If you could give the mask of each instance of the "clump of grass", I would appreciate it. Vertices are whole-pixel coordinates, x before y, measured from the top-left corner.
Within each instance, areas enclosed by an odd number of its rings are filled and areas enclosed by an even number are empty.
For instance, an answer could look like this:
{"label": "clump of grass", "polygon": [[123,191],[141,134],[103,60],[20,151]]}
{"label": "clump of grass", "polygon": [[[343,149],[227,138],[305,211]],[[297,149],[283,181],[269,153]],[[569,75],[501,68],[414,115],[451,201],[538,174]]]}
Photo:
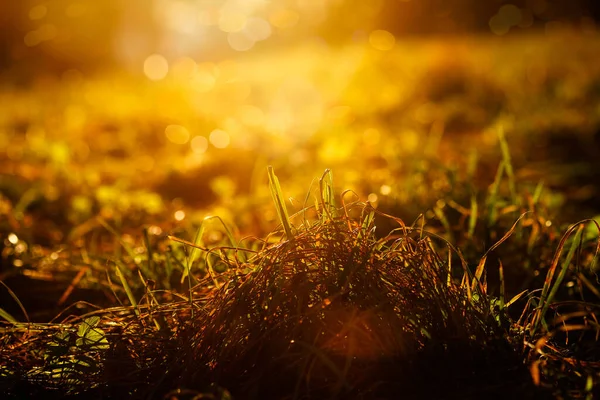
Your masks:
{"label": "clump of grass", "polygon": [[[189,344],[192,348],[188,376],[189,381],[215,382],[247,398],[304,398],[311,396],[322,398],[386,398],[408,394],[426,396],[440,395],[436,388],[445,391],[463,381],[483,390],[503,383],[498,371],[488,376],[476,374],[487,361],[487,372],[494,363],[503,364],[495,353],[515,356],[485,292],[485,281],[471,286],[472,277],[465,266],[462,277],[451,276],[451,270],[434,246],[434,240],[442,240],[418,228],[408,227],[396,218],[398,227],[383,238],[376,238],[373,223],[374,210],[366,203],[355,202],[344,206],[331,213],[331,207],[320,207],[320,215],[310,224],[305,222],[296,228],[292,238],[290,220],[282,221],[286,239],[265,248],[248,260],[254,267],[250,273],[240,274],[216,291],[207,305],[207,311],[194,321],[197,331]],[[423,384],[431,378],[445,383],[435,388]],[[224,259],[233,271],[241,269],[234,259]],[[278,210],[286,210],[282,201],[277,204]],[[328,198],[322,196],[320,204],[330,203]],[[463,377],[454,373],[460,365]],[[450,244],[442,241],[443,248],[451,248]]]}
{"label": "clump of grass", "polygon": [[[596,220],[585,220],[571,226],[562,237],[547,273],[540,295],[531,296],[518,323],[523,329],[527,360],[533,381],[536,385],[550,387],[557,393],[578,398],[590,399],[598,395],[598,382],[600,378],[600,352],[598,344],[600,337],[600,307],[597,302],[585,301],[583,286],[593,296],[600,299],[600,291],[585,277],[594,270],[600,248],[600,241],[598,237],[600,226]],[[567,299],[559,293],[565,289],[564,282],[566,278],[573,279],[568,286],[580,285],[580,299]],[[590,242],[595,246],[585,251],[585,241]],[[596,235],[590,235],[591,229],[585,229],[586,224],[594,228]],[[569,250],[563,255],[565,249]]]}

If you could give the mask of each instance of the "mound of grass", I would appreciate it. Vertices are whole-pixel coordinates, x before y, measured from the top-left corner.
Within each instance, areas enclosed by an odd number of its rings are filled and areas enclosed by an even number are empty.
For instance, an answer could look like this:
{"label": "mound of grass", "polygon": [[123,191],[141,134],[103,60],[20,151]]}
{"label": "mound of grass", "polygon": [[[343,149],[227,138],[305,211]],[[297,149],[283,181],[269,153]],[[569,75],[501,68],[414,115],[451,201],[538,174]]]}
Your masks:
{"label": "mound of grass", "polygon": [[[435,250],[430,237],[419,230],[403,226],[381,239],[374,237],[373,212],[368,205],[356,203],[339,210],[340,216],[324,218],[308,226],[300,226],[293,238],[266,248],[251,259],[253,271],[230,281],[217,291],[209,304],[210,313],[200,313],[193,342],[194,380],[214,381],[250,398],[393,398],[404,395],[428,398],[441,396],[449,390],[458,395],[464,385],[490,391],[507,384],[521,386],[527,380],[516,362],[518,356],[506,338],[482,286],[477,284],[472,288],[468,273],[461,279],[452,278],[448,266]],[[440,384],[433,387],[426,383],[432,379]],[[348,214],[361,214],[359,219],[351,219]],[[513,364],[507,369],[506,362],[512,358]],[[229,260],[232,270],[238,267]]]}

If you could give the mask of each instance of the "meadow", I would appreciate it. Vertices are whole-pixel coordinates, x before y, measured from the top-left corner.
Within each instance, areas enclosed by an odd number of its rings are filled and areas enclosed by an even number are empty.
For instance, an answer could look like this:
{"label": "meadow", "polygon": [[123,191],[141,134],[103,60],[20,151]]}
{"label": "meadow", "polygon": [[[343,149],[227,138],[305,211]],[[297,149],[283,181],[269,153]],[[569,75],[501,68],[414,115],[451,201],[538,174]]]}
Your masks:
{"label": "meadow", "polygon": [[16,76],[0,88],[0,391],[6,398],[319,399],[462,398],[592,398],[600,393],[600,287],[597,274],[600,225],[600,37],[594,32],[565,31],[493,38],[463,37],[406,39],[383,51],[360,39],[336,48],[318,40],[308,40],[289,48],[216,62],[176,61],[164,80],[152,81],[133,73],[110,69],[87,76],[76,70],[25,81]]}

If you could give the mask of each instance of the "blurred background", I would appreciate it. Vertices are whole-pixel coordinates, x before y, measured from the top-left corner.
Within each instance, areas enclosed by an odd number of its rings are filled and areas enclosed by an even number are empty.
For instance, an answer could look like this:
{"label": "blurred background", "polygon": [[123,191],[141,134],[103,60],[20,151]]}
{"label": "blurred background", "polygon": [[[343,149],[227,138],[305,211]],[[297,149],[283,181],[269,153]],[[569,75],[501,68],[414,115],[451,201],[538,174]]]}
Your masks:
{"label": "blurred background", "polygon": [[24,0],[0,2],[0,184],[4,198],[26,210],[31,199],[47,199],[66,222],[76,225],[99,213],[105,219],[141,216],[131,224],[166,213],[178,222],[186,216],[181,211],[230,216],[242,230],[255,233],[268,232],[276,218],[267,189],[266,166],[274,165],[295,208],[301,208],[312,179],[331,167],[340,190],[352,189],[372,203],[409,220],[423,212],[434,219],[436,207],[447,208],[444,197],[468,204],[474,185],[481,194],[493,180],[500,161],[496,128],[502,125],[511,144],[517,177],[535,186],[543,178],[545,186],[574,201],[558,200],[583,213],[582,204],[598,204],[597,167],[600,144],[600,75],[598,23],[598,2],[591,0],[450,0]]}
{"label": "blurred background", "polygon": [[3,72],[18,70],[23,74],[43,70],[55,73],[70,67],[87,72],[116,65],[138,73],[144,62],[152,78],[159,78],[161,72],[187,56],[197,61],[207,60],[214,61],[236,56],[239,52],[257,52],[289,47],[308,38],[321,41],[326,45],[335,45],[368,39],[384,47],[395,39],[421,35],[459,35],[470,34],[513,35],[532,30],[555,30],[573,27],[592,29],[599,16],[599,5],[593,0],[522,0],[516,1],[436,0],[211,0],[52,0],[3,1],[0,7],[0,66]]}

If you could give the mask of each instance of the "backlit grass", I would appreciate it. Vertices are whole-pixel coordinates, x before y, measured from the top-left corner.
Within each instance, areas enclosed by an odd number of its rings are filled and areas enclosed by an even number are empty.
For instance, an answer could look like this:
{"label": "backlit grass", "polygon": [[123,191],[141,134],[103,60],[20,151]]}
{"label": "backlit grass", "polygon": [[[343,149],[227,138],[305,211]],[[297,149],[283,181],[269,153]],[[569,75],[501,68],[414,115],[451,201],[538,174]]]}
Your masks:
{"label": "backlit grass", "polygon": [[0,391],[11,398],[82,396],[90,398],[323,398],[478,398],[496,396],[522,398],[591,398],[598,392],[598,227],[597,184],[600,69],[589,44],[599,41],[595,35],[570,33],[562,36],[524,36],[512,41],[464,39],[407,42],[384,54],[360,43],[334,50],[312,42],[287,51],[213,64],[210,84],[172,73],[164,81],[151,83],[115,72],[86,77],[71,71],[59,79],[41,79],[25,88],[15,84],[2,89],[0,172],[1,302]]}

